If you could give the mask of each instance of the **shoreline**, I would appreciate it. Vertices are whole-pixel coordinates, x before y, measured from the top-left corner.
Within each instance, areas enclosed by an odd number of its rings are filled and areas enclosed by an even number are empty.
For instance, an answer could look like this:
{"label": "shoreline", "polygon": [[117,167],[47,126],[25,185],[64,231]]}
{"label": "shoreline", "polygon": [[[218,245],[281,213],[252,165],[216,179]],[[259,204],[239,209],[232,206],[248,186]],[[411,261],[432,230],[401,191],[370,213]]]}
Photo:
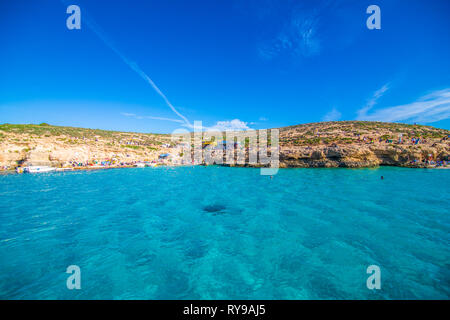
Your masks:
{"label": "shoreline", "polygon": [[[208,162],[210,157],[221,157],[217,153],[225,150],[223,143],[213,143],[206,137],[202,137],[202,146],[192,144],[192,137],[186,139],[179,137],[175,142],[170,135],[140,134],[133,134],[117,131],[113,132],[81,128],[62,127],[49,125],[13,125],[5,124],[0,126],[0,171],[31,165],[73,168],[67,170],[90,170],[114,167],[143,166],[150,163],[165,165],[174,165],[191,164],[193,157],[201,156],[196,162]],[[416,168],[433,168],[437,165],[446,166],[450,165],[450,131],[431,127],[390,123],[350,121],[326,122],[299,125],[279,128],[277,163],[280,168],[308,168],[335,167],[354,168],[375,167],[383,165]],[[255,148],[250,145],[250,138],[245,136],[238,138],[233,132],[230,137],[222,133],[223,138],[235,141],[233,145],[234,152],[245,159],[242,164],[232,164],[228,166],[261,167],[254,160],[250,161],[250,151],[255,152]],[[189,152],[191,156],[188,160],[184,158]],[[272,159],[272,152],[266,156]],[[199,148],[197,153],[191,149]]]}
{"label": "shoreline", "polygon": [[[51,167],[57,169],[62,169],[58,170],[50,171],[53,173],[64,172],[85,171],[106,170],[115,169],[146,168],[167,167],[172,168],[176,167],[199,166],[207,167],[208,166],[215,166],[237,168],[255,168],[257,169],[261,167],[248,166],[236,165],[232,166],[226,165],[219,165],[215,164],[211,165],[187,165],[163,165],[139,167],[134,165],[118,166],[113,166],[95,167],[91,166],[75,167],[67,167],[63,168]],[[278,169],[373,169],[385,167],[391,167],[413,169],[432,169],[449,170],[450,166],[408,166],[386,165],[379,165],[377,166],[346,167],[281,167]],[[16,169],[8,169],[6,170],[0,170],[0,174],[23,174],[23,172],[17,172]]]}

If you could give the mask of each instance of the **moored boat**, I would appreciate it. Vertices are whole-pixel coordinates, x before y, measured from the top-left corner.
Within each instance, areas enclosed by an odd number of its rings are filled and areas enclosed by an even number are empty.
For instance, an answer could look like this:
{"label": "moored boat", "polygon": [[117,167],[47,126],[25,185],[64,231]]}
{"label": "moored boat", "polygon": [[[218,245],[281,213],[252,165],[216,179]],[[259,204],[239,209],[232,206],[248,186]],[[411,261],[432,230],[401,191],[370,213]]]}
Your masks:
{"label": "moored boat", "polygon": [[36,173],[51,172],[56,170],[56,168],[48,166],[29,166],[24,168],[24,172],[31,173]]}

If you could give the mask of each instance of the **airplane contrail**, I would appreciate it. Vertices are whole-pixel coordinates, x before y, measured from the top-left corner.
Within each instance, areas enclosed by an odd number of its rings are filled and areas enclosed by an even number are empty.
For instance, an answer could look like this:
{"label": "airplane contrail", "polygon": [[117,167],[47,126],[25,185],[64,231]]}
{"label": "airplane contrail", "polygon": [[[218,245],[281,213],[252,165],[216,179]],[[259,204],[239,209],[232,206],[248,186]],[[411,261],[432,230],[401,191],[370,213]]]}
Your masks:
{"label": "airplane contrail", "polygon": [[[83,17],[82,21],[86,21],[87,26],[102,40],[105,45],[109,47],[112,51],[116,53],[122,61],[148,83],[155,90],[157,94],[161,96],[169,108],[177,115],[181,118],[186,126],[193,129],[193,126],[186,117],[179,113],[166,96],[158,87],[152,79],[134,62],[130,60],[116,48],[110,40],[100,30],[101,28],[90,17],[83,13],[82,17]],[[63,0],[60,1],[65,5],[68,4]]]}

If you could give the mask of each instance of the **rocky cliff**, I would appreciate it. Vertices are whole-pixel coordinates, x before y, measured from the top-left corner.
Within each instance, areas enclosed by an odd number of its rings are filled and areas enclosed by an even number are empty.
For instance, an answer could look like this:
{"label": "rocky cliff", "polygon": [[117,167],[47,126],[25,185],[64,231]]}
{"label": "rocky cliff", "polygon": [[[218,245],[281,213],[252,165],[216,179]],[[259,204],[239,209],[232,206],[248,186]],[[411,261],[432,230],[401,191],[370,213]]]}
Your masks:
{"label": "rocky cliff", "polygon": [[[429,126],[374,122],[351,121],[315,123],[279,128],[280,167],[369,167],[381,165],[422,167],[433,165],[437,162],[450,160],[450,131]],[[64,166],[74,163],[94,163],[113,159],[120,163],[129,163],[135,161],[151,161],[157,159],[160,153],[175,153],[170,135],[122,132],[44,125],[20,125],[2,124],[0,128],[0,167],[10,169],[20,165],[41,165]]]}
{"label": "rocky cliff", "polygon": [[450,131],[427,126],[390,123],[354,121],[344,121],[340,122],[334,122],[316,123],[280,128],[280,167],[369,167],[381,165],[420,167],[428,166],[437,162],[449,160],[450,152]]}
{"label": "rocky cliff", "polygon": [[88,163],[105,161],[113,159],[117,162],[128,163],[135,161],[151,161],[157,159],[160,153],[169,152],[171,140],[169,135],[150,134],[110,131],[46,125],[20,125],[2,124],[0,128],[0,167],[14,168],[19,165],[39,165],[64,166],[73,163]]}

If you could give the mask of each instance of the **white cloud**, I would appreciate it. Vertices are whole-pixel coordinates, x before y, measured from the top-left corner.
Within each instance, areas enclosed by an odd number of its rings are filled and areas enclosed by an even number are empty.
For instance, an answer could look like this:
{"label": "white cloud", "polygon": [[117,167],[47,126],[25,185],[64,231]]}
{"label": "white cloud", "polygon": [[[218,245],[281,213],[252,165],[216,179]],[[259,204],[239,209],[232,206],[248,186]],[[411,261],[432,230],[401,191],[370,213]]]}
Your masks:
{"label": "white cloud", "polygon": [[318,25],[320,20],[317,15],[313,13],[295,12],[279,34],[270,42],[259,48],[259,56],[267,61],[282,54],[286,54],[294,56],[303,56],[305,57],[312,56],[320,52],[320,42],[317,33]]}
{"label": "white cloud", "polygon": [[210,131],[234,131],[247,130],[252,129],[246,125],[249,124],[238,119],[234,119],[230,121],[218,121],[214,126],[207,128],[206,129]]}
{"label": "white cloud", "polygon": [[[275,10],[270,10],[266,16],[267,23],[273,23],[273,20],[269,21],[272,15],[282,16],[283,25],[273,25],[274,34],[269,32],[270,38],[266,38],[264,43],[257,49],[260,57],[266,60],[270,60],[280,56],[281,58],[291,57],[295,58],[302,57],[310,57],[319,54],[323,48],[322,34],[327,25],[324,17],[333,10],[334,4],[329,1],[315,1],[313,7],[298,1],[283,3],[283,8],[282,13],[275,14]],[[279,7],[279,1],[274,1],[275,7]],[[266,23],[265,18],[263,23]]]}
{"label": "white cloud", "polygon": [[[234,119],[229,121],[217,121],[214,125],[210,127],[202,126],[195,127],[196,130],[211,131],[239,131],[252,129],[247,125],[249,124],[252,125],[257,123],[252,122],[248,123],[238,119]],[[142,116],[131,113],[121,112],[122,116],[131,117],[138,119],[147,119],[167,121],[175,122],[180,123],[182,127],[186,127],[190,129],[194,129],[194,126],[186,123],[180,119],[167,118],[163,117],[147,116]]]}
{"label": "white cloud", "polygon": [[260,121],[268,121],[268,119],[264,117],[260,117],[259,120]]}
{"label": "white cloud", "polygon": [[376,110],[370,114],[365,113],[358,116],[358,120],[381,121],[391,122],[398,121],[405,121],[426,123],[430,123],[450,118],[450,88],[433,92],[432,93],[422,97],[417,101],[407,104],[390,107]]}
{"label": "white cloud", "polygon": [[336,121],[340,119],[341,118],[341,114],[337,109],[333,107],[333,109],[331,111],[324,115],[324,118],[323,116],[322,121]]}
{"label": "white cloud", "polygon": [[368,100],[365,106],[357,111],[358,117],[358,119],[364,117],[367,113],[368,111],[372,109],[377,102],[380,97],[389,89],[389,83],[385,84],[381,88],[374,92],[373,96]]}
{"label": "white cloud", "polygon": [[184,121],[180,119],[176,119],[163,117],[147,116],[144,116],[138,115],[131,113],[122,112],[121,114],[128,117],[133,117],[137,119],[147,119],[158,120],[175,122],[180,123],[185,123]]}
{"label": "white cloud", "polygon": [[179,119],[168,118],[162,117],[147,116],[143,116],[143,118],[148,119],[159,120],[175,122],[179,123],[183,123],[185,122]]}

